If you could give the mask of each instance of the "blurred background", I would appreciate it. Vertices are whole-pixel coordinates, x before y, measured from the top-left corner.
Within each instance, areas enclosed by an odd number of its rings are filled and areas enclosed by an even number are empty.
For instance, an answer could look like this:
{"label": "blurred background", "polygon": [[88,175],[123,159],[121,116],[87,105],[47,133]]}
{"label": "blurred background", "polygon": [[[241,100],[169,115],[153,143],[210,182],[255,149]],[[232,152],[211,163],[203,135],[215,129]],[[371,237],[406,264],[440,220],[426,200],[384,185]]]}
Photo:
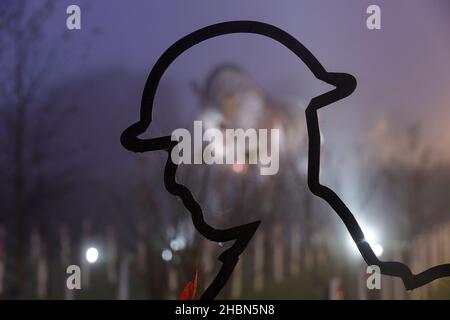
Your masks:
{"label": "blurred background", "polygon": [[[208,242],[194,230],[187,210],[163,187],[164,152],[134,154],[124,149],[118,140],[123,129],[138,120],[141,94],[149,71],[163,51],[182,36],[206,25],[229,20],[259,20],[280,27],[299,39],[329,71],[354,74],[359,86],[353,95],[320,111],[320,123],[323,137],[321,181],[335,190],[353,212],[380,259],[406,262],[416,273],[437,264],[450,262],[450,203],[447,191],[450,185],[450,133],[447,122],[450,110],[450,40],[450,2],[445,0],[421,1],[316,1],[172,1],[77,1],[81,9],[81,30],[66,29],[66,9],[73,1],[47,1],[1,0],[0,7],[0,298],[10,299],[176,299],[187,283],[198,273],[198,290],[201,294],[221,266],[217,258],[227,245]],[[202,120],[211,127],[244,128],[281,128],[280,171],[275,176],[260,176],[256,165],[184,165],[179,168],[178,180],[189,187],[202,206],[208,223],[220,229],[262,219],[260,226],[219,298],[228,299],[450,299],[450,279],[441,279],[408,293],[398,279],[383,276],[381,290],[366,290],[366,267],[339,218],[325,203],[311,194],[306,185],[307,137],[304,110],[311,98],[331,88],[314,78],[308,69],[284,47],[263,37],[242,34],[226,36],[204,42],[182,55],[166,72],[159,87],[149,136],[170,135],[175,128],[192,128],[194,120]],[[66,290],[66,267],[73,264],[81,266],[82,290]],[[366,8],[371,4],[380,5],[382,30],[368,30]]]}

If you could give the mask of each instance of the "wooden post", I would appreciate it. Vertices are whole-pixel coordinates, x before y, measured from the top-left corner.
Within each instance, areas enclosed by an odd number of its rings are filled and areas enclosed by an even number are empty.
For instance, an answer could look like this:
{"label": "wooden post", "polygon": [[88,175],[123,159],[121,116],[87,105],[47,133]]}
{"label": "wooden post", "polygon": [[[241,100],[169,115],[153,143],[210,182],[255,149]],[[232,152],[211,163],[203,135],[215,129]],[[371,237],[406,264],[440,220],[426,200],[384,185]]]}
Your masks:
{"label": "wooden post", "polygon": [[[41,252],[38,259],[37,266],[37,295],[39,299],[43,299],[47,297],[48,289],[48,267],[47,258],[45,252]],[[44,251],[46,250],[41,250]]]}
{"label": "wooden post", "polygon": [[126,254],[123,258],[120,264],[118,285],[117,298],[119,300],[128,300],[129,298],[129,267],[130,257]]}
{"label": "wooden post", "polygon": [[438,238],[439,244],[439,264],[444,264],[448,262],[445,258],[446,256],[445,248],[446,244],[446,225],[441,225],[443,226],[440,226],[438,230],[439,230]]}
{"label": "wooden post", "polygon": [[138,232],[139,236],[138,235],[137,252],[137,264],[138,272],[141,274],[145,274],[147,271],[147,264],[148,266],[147,259],[147,245],[143,239],[145,239],[146,232],[147,226],[146,224],[139,224],[138,228]]}
{"label": "wooden post", "polygon": [[81,239],[80,244],[81,242],[81,266],[80,264],[82,276],[81,278],[82,284],[82,288],[86,289],[89,288],[90,282],[90,264],[87,262],[85,254],[89,244],[89,240],[91,229],[91,224],[89,220],[85,219],[82,223]]}
{"label": "wooden post", "polygon": [[391,276],[381,275],[381,300],[390,300],[392,296],[391,291]]}
{"label": "wooden post", "polygon": [[178,277],[177,272],[175,268],[172,263],[168,263],[167,265],[168,269],[168,281],[169,295],[168,299],[177,299],[179,294],[178,289]]}
{"label": "wooden post", "polygon": [[257,292],[262,290],[264,285],[264,264],[265,256],[264,258],[265,238],[265,232],[263,229],[257,231],[255,236],[254,249],[254,275],[253,286],[255,291]]}
{"label": "wooden post", "polygon": [[447,223],[443,228],[443,243],[444,257],[444,261],[446,262],[450,261],[450,223]]}
{"label": "wooden post", "polygon": [[[440,260],[439,253],[439,234],[437,228],[433,228],[430,233],[430,245],[429,249],[431,254],[431,266],[435,266],[439,264]],[[432,289],[436,289],[438,281],[434,281],[430,283]]]}
{"label": "wooden post", "polygon": [[39,232],[38,227],[37,229],[34,225],[31,230],[30,241],[31,262],[36,263],[39,261],[39,258],[42,253],[42,241]]}
{"label": "wooden post", "polygon": [[290,240],[290,272],[291,276],[298,276],[300,272],[300,260],[301,240],[300,227],[298,223],[294,223],[291,225]]}
{"label": "wooden post", "polygon": [[[400,278],[394,277],[393,276],[394,295],[394,299],[397,300],[402,300],[404,299],[404,295],[405,289],[403,283],[403,282]],[[403,261],[403,256],[402,252],[403,252],[401,248],[399,248],[397,252],[394,255],[394,261]]]}
{"label": "wooden post", "polygon": [[36,265],[36,292],[38,299],[43,299],[47,297],[48,289],[48,266],[45,247],[42,240],[38,229],[33,226],[31,233],[30,239],[31,243],[31,259]]}
{"label": "wooden post", "polygon": [[117,281],[117,253],[116,236],[115,231],[113,226],[109,226],[107,229],[107,233],[106,237],[107,247],[106,252],[107,250],[107,278],[109,283],[114,285]]}
{"label": "wooden post", "polygon": [[281,223],[276,223],[274,227],[274,231],[273,254],[273,263],[274,263],[273,267],[274,277],[275,283],[281,283],[284,279],[284,249],[283,228]]}
{"label": "wooden post", "polygon": [[365,265],[360,264],[361,267],[357,268],[362,270],[358,272],[356,272],[357,278],[357,290],[358,300],[367,300],[367,289],[368,291],[367,284],[367,279],[368,275],[366,271]]}
{"label": "wooden post", "polygon": [[203,277],[199,279],[203,283],[205,288],[213,281],[213,274],[212,274],[214,267],[214,261],[213,254],[214,246],[217,244],[205,238],[202,242],[202,253],[201,257],[202,265],[202,269],[201,274],[203,274]]}
{"label": "wooden post", "polygon": [[[421,244],[421,237],[419,236],[414,239],[413,239],[409,254],[410,258],[413,254],[413,258],[410,262],[411,266],[411,270],[414,274],[415,273],[421,272],[422,268],[422,264],[423,256]],[[419,299],[421,294],[420,288],[412,291],[410,295],[412,299]]]}
{"label": "wooden post", "polygon": [[60,255],[61,263],[64,268],[66,268],[71,264],[70,261],[71,250],[70,249],[70,235],[67,226],[63,225],[61,225],[59,229],[60,249]]}
{"label": "wooden post", "polygon": [[334,277],[330,282],[328,290],[329,292],[329,297],[328,295],[329,300],[343,300],[344,298],[344,293],[342,280],[338,277]]}
{"label": "wooden post", "polygon": [[4,287],[5,271],[5,267],[6,247],[6,243],[5,238],[6,234],[5,229],[1,224],[0,226],[0,299],[4,299]]}
{"label": "wooden post", "polygon": [[243,280],[243,256],[241,256],[236,266],[232,276],[231,291],[231,298],[234,299],[238,299],[240,298],[242,294]]}
{"label": "wooden post", "polygon": [[[61,265],[65,271],[70,264],[71,266],[71,254],[70,239],[70,235],[69,230],[66,225],[61,225],[59,229],[60,249],[60,257]],[[64,295],[64,300],[75,300],[75,290],[71,290],[67,288],[66,281],[63,281]]]}

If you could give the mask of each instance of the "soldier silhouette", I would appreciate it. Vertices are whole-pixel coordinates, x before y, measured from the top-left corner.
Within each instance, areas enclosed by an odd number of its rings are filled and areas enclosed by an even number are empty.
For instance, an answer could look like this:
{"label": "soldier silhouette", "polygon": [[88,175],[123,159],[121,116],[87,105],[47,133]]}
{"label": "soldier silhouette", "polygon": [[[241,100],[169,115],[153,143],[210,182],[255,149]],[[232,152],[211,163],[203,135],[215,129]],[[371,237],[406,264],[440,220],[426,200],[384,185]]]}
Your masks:
{"label": "soldier silhouette", "polygon": [[242,33],[258,34],[275,40],[294,53],[311,71],[317,79],[333,86],[333,90],[313,98],[306,109],[306,117],[308,133],[308,184],[311,191],[316,195],[322,198],[332,207],[342,220],[350,233],[365,261],[370,265],[378,265],[383,274],[401,277],[407,289],[412,289],[440,277],[450,275],[450,265],[443,265],[432,268],[416,276],[412,274],[408,267],[398,262],[382,262],[377,258],[369,244],[365,241],[363,232],[353,215],[337,195],[329,188],[320,184],[319,180],[320,160],[320,132],[317,111],[321,108],[349,96],[356,89],[356,79],[351,75],[344,73],[331,73],[327,71],[305,46],[288,33],[272,25],[255,21],[229,21],[208,26],[193,32],[177,41],[164,52],[153,66],[146,82],[141,102],[140,120],[125,129],[121,136],[121,143],[127,149],[134,152],[145,152],[161,150],[166,151],[168,157],[165,167],[164,180],[165,186],[168,192],[180,198],[183,204],[190,213],[196,230],[209,240],[220,243],[234,241],[233,245],[227,249],[219,256],[222,266],[213,281],[201,295],[199,299],[214,299],[224,286],[232,273],[238,261],[240,255],[245,249],[258,228],[260,221],[256,221],[226,229],[217,229],[205,222],[202,209],[187,187],[177,182],[176,177],[177,165],[171,161],[171,151],[179,142],[171,140],[171,136],[165,136],[146,139],[139,138],[147,129],[153,120],[152,115],[154,99],[158,85],[163,75],[171,63],[186,50],[206,40],[227,34]]}

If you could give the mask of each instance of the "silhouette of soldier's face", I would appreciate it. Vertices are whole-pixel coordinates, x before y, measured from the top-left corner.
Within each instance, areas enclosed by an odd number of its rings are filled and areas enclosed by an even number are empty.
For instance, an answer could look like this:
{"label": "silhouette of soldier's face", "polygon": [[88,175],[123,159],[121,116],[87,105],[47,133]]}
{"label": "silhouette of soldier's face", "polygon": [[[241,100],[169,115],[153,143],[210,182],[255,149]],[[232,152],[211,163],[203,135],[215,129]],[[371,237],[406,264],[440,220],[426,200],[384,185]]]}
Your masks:
{"label": "silhouette of soldier's face", "polygon": [[[233,244],[220,255],[219,259],[223,264],[216,277],[200,298],[209,299],[214,298],[221,290],[230,276],[238,261],[239,256],[245,249],[259,226],[260,220],[223,229],[216,229],[205,220],[203,211],[199,203],[190,190],[176,181],[177,162],[173,160],[173,154],[179,147],[179,141],[174,141],[171,136],[167,136],[143,140],[138,136],[145,132],[152,121],[152,114],[153,102],[160,79],[169,65],[182,53],[194,45],[210,38],[230,33],[255,33],[274,39],[292,51],[311,71],[315,77],[335,87],[335,90],[318,98],[310,109],[318,108],[333,102],[348,95],[353,91],[355,82],[353,77],[345,74],[331,74],[326,71],[309,51],[297,40],[282,30],[264,23],[248,21],[235,21],[210,26],[199,30],[179,40],[162,55],[153,67],[146,84],[141,104],[141,110],[140,121],[132,125],[123,132],[121,139],[122,144],[131,151],[140,152],[163,150],[167,152],[168,158],[165,169],[165,185],[167,190],[181,199],[184,205],[191,215],[194,226],[203,236],[212,241],[223,243],[233,240]],[[229,123],[239,125],[243,120],[247,120],[250,125],[272,121],[275,117],[257,116],[256,113],[264,108],[267,103],[259,90],[254,88],[247,88],[247,90],[237,90],[234,97],[219,92],[215,95],[208,92],[208,103],[216,103],[220,101],[225,107],[221,115],[227,120],[219,125],[224,126]],[[248,168],[240,163],[231,167],[236,174],[247,172]],[[245,194],[243,190],[237,190],[241,202],[246,203]],[[239,80],[243,88],[250,87],[242,76]],[[270,144],[271,150],[279,146],[271,139]],[[247,108],[239,108],[239,102],[247,103]],[[246,150],[248,159],[252,159],[251,150]],[[259,155],[261,147],[258,143],[257,151]],[[260,197],[264,198],[264,191]],[[237,75],[232,72],[231,76]]]}

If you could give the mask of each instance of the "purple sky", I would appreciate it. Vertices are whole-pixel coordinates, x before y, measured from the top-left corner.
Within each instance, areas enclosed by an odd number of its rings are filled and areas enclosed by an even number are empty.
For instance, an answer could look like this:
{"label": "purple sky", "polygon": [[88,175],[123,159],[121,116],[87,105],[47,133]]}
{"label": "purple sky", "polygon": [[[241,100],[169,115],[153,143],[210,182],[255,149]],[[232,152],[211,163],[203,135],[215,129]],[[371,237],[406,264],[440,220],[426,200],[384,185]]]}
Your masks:
{"label": "purple sky", "polygon": [[[70,31],[71,38],[62,44],[67,53],[64,66],[57,71],[61,80],[116,67],[124,68],[136,74],[143,86],[147,75],[153,64],[167,47],[184,35],[206,25],[229,20],[257,20],[273,24],[284,29],[299,39],[329,71],[346,72],[356,75],[359,87],[352,96],[322,111],[323,131],[326,143],[336,148],[337,158],[344,157],[341,151],[363,141],[379,118],[386,117],[394,122],[403,119],[420,121],[427,127],[430,137],[440,137],[432,143],[445,147],[450,140],[450,130],[444,131],[450,111],[447,104],[450,99],[450,43],[449,39],[450,21],[450,2],[446,0],[414,0],[378,1],[353,0],[331,1],[318,0],[292,1],[231,0],[214,2],[206,0],[174,1],[161,0],[137,1],[95,0],[97,1],[78,1],[82,9],[82,31]],[[195,102],[188,85],[191,80],[201,82],[212,68],[222,62],[235,62],[241,65],[264,87],[275,94],[295,96],[308,99],[326,90],[290,52],[266,38],[249,35],[234,35],[208,41],[184,54],[168,70],[162,83],[169,82],[185,105],[179,107],[189,109]],[[65,7],[77,1],[60,1],[53,20],[49,22],[49,35],[63,32],[65,27]],[[371,4],[380,4],[382,15],[382,30],[373,31],[366,29],[366,8]],[[125,125],[137,120],[140,105],[124,105]],[[81,57],[74,53],[87,48],[87,54]],[[97,106],[102,113],[109,106]],[[129,107],[134,110],[134,116],[130,117]],[[94,36],[95,30],[101,30],[100,34]]]}
{"label": "purple sky", "polygon": [[[83,11],[82,31],[72,31],[73,37],[63,45],[75,53],[77,48],[89,46],[87,58],[79,59],[69,56],[66,70],[60,70],[59,74],[65,76],[109,68],[113,66],[128,68],[142,75],[144,80],[147,72],[160,54],[172,43],[189,32],[206,25],[227,20],[252,19],[267,22],[283,28],[297,37],[315,54],[325,67],[331,71],[342,71],[354,74],[359,82],[358,90],[352,99],[345,102],[346,107],[330,110],[330,117],[337,121],[344,121],[341,115],[353,122],[363,114],[377,113],[381,110],[408,110],[413,112],[423,110],[425,106],[441,107],[443,101],[448,101],[448,89],[450,82],[450,65],[447,61],[450,51],[448,32],[450,25],[450,4],[447,0],[417,1],[406,0],[396,1],[359,1],[354,0],[334,1],[259,1],[199,1],[132,1],[96,0],[80,4]],[[297,95],[308,99],[311,94],[320,92],[320,87],[292,55],[277,44],[261,37],[244,35],[235,35],[209,41],[185,54],[170,69],[165,77],[179,87],[188,102],[191,97],[187,83],[191,80],[201,81],[209,70],[219,62],[232,61],[242,64],[260,84],[283,94]],[[382,31],[368,31],[365,26],[367,4],[379,4],[382,11]],[[62,31],[65,26],[65,5],[75,1],[61,1],[51,25],[52,30]],[[101,29],[101,34],[93,36],[94,29]]]}

